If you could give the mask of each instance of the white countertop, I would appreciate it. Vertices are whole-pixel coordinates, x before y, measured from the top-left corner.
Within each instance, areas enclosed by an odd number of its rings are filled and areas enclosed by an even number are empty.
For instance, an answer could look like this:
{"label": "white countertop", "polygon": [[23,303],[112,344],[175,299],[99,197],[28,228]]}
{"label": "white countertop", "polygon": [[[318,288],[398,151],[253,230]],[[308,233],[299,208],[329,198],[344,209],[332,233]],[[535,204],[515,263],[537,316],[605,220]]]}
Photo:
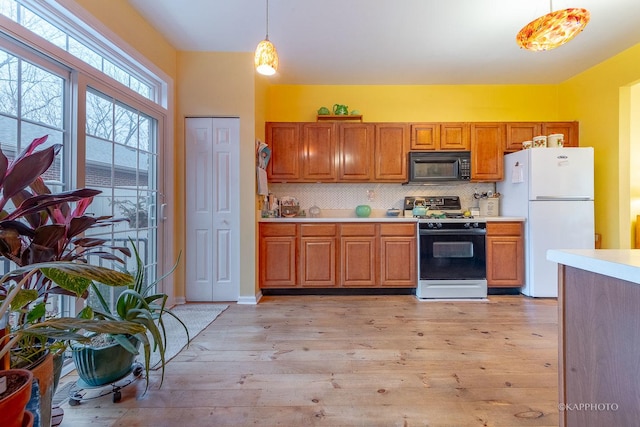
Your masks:
{"label": "white countertop", "polygon": [[[288,218],[284,217],[276,218],[260,218],[260,212],[257,213],[257,218],[259,222],[417,222],[418,219],[414,217],[408,217],[402,216],[402,210],[400,216],[386,216],[386,209],[373,209],[371,215],[365,218],[356,216],[354,210],[346,209],[327,209],[322,211],[320,217],[294,217]],[[516,221],[525,221],[525,217],[514,217],[500,216],[498,217],[474,217],[473,219],[478,220],[495,222]],[[459,219],[453,220],[449,219],[448,221],[455,221],[464,222],[469,219]]]}
{"label": "white countertop", "polygon": [[585,249],[559,250],[547,250],[547,259],[557,263],[631,282],[640,284],[640,249]]}

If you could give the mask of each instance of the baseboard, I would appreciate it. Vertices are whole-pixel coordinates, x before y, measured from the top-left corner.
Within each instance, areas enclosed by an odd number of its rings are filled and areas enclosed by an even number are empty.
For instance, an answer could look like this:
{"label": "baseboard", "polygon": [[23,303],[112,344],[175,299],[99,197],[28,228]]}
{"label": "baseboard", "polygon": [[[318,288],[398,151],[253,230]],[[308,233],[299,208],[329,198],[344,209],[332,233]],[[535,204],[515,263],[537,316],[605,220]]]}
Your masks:
{"label": "baseboard", "polygon": [[262,297],[262,293],[258,292],[255,296],[240,296],[238,299],[237,304],[243,304],[254,305],[258,304],[258,303]]}
{"label": "baseboard", "polygon": [[176,297],[174,303],[175,301],[175,305],[181,305],[186,304],[186,298],[184,297]]}

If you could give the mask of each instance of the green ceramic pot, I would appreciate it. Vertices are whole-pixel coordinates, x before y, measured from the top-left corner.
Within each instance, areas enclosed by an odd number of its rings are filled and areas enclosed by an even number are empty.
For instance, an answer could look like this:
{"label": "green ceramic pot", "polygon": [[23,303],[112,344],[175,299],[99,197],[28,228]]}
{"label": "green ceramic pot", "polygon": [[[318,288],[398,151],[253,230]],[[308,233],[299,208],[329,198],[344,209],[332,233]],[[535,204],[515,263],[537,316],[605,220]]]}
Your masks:
{"label": "green ceramic pot", "polygon": [[[72,349],[72,353],[77,372],[80,379],[89,386],[95,387],[115,382],[127,375],[130,371],[136,355],[128,351],[123,347],[116,343],[101,347],[75,346]],[[135,337],[131,336],[129,341],[138,348],[140,343]]]}
{"label": "green ceramic pot", "polygon": [[371,207],[368,205],[358,205],[355,210],[358,217],[369,217],[371,213]]}

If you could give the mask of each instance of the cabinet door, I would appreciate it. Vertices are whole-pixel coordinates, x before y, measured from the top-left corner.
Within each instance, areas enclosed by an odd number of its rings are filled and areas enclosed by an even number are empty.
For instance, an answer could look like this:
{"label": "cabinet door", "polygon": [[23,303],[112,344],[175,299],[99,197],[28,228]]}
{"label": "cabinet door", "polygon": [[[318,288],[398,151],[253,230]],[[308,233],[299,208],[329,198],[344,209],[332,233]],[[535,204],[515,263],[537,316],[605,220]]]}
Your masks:
{"label": "cabinet door", "polygon": [[338,181],[368,181],[373,178],[374,130],[374,124],[348,124],[344,123],[339,125],[338,148]]}
{"label": "cabinet door", "polygon": [[265,134],[266,144],[271,148],[271,156],[267,168],[268,180],[278,182],[295,182],[301,180],[301,156],[300,133],[300,127],[298,123],[287,123],[267,122],[265,128]]}
{"label": "cabinet door", "polygon": [[411,150],[434,150],[438,149],[440,141],[440,124],[436,123],[416,123],[411,125],[411,141],[410,146]]}
{"label": "cabinet door", "polygon": [[470,123],[441,123],[440,128],[440,139],[439,150],[465,151],[470,151]]}
{"label": "cabinet door", "polygon": [[579,122],[573,121],[575,122],[547,122],[542,124],[542,134],[547,136],[551,134],[564,134],[564,147],[579,147]]}
{"label": "cabinet door", "polygon": [[486,252],[487,260],[487,281],[489,287],[519,287],[524,285],[524,248],[523,225],[521,222],[487,222]]}
{"label": "cabinet door", "polygon": [[337,225],[332,223],[300,224],[300,250],[299,254],[300,283],[302,287],[332,287],[337,285],[337,250],[336,252]]}
{"label": "cabinet door", "polygon": [[405,124],[393,124],[376,124],[376,132],[374,154],[374,178],[377,181],[392,182],[407,182],[407,154],[409,147],[409,127]]}
{"label": "cabinet door", "polygon": [[523,238],[516,236],[489,236],[486,238],[487,250],[487,282],[489,287],[519,287],[523,285],[524,276],[523,261]]}
{"label": "cabinet door", "polygon": [[542,127],[540,123],[528,122],[514,122],[510,123],[506,123],[506,138],[504,151],[511,152],[522,150],[522,141],[531,141],[534,136],[542,135]]}
{"label": "cabinet door", "polygon": [[376,285],[375,268],[375,257],[376,237],[368,237],[364,236],[358,237],[353,236],[351,237],[341,237],[341,274],[342,282],[344,287],[373,287]]}
{"label": "cabinet door", "polygon": [[336,268],[336,241],[335,237],[301,237],[300,264],[300,268],[301,274],[300,283],[302,287],[333,287],[337,285]]}
{"label": "cabinet door", "polygon": [[416,258],[416,237],[380,236],[380,283],[382,287],[415,287],[417,283]]}
{"label": "cabinet door", "polygon": [[302,179],[317,182],[335,181],[336,177],[336,156],[335,125],[331,123],[306,123],[302,125]]}
{"label": "cabinet door", "polygon": [[340,250],[340,275],[343,287],[372,287],[376,285],[376,241],[377,237],[376,224],[372,223],[361,224],[347,223],[343,223],[341,227]]}
{"label": "cabinet door", "polygon": [[268,236],[260,238],[259,247],[259,280],[261,288],[289,288],[296,287],[296,237],[288,236]]}
{"label": "cabinet door", "polygon": [[503,179],[503,158],[504,136],[504,123],[473,123],[471,126],[471,181],[482,181],[495,182]]}

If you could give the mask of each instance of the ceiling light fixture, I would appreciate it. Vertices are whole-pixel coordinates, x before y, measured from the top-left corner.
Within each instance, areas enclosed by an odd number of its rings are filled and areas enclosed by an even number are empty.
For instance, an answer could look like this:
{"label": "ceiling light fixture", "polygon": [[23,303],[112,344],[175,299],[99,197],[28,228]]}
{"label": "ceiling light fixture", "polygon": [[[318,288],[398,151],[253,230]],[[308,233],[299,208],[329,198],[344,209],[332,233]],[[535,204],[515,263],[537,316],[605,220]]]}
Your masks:
{"label": "ceiling light fixture", "polygon": [[553,49],[562,45],[571,40],[584,29],[590,19],[590,12],[582,8],[570,8],[553,12],[552,0],[550,0],[550,8],[551,12],[534,20],[522,28],[516,36],[516,42],[523,49],[535,51],[544,51]]}
{"label": "ceiling light fixture", "polygon": [[266,0],[266,35],[265,40],[261,41],[256,48],[254,61],[257,72],[264,75],[272,75],[276,73],[278,66],[278,55],[275,47],[269,40],[268,34],[269,12],[268,0]]}

